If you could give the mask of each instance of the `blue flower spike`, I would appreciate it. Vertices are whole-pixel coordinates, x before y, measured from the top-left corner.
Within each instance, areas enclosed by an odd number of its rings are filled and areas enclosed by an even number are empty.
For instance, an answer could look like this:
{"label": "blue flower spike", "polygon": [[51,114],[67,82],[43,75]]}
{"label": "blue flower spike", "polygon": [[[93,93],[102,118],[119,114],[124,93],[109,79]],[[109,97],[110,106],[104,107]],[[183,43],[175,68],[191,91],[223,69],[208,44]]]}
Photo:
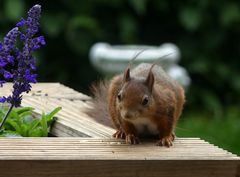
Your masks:
{"label": "blue flower spike", "polygon": [[[37,83],[37,74],[35,74],[36,68],[36,62],[33,56],[33,52],[41,48],[41,46],[46,45],[45,41],[44,36],[35,36],[39,31],[40,24],[39,21],[41,13],[41,5],[35,5],[28,11],[28,15],[27,19],[21,18],[19,22],[16,25],[16,27],[9,31],[4,38],[3,42],[0,42],[0,87],[2,87],[5,82],[13,80],[13,91],[11,96],[5,97],[0,97],[0,102],[7,102],[11,104],[11,106],[0,126],[0,130],[7,116],[13,107],[18,107],[21,105],[22,97],[22,93],[26,92],[27,94],[31,89],[31,83]],[[21,43],[21,45],[18,44],[22,48],[18,48],[17,43]]]}

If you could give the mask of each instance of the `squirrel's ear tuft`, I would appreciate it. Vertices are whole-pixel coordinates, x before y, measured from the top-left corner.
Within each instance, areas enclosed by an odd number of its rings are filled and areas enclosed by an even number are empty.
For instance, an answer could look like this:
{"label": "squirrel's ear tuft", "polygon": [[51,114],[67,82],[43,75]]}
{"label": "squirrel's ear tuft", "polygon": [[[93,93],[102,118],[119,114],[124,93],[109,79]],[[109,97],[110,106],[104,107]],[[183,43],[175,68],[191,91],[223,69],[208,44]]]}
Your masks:
{"label": "squirrel's ear tuft", "polygon": [[149,73],[145,82],[145,83],[149,89],[150,91],[151,93],[153,88],[154,82],[154,76],[152,70],[150,69]]}
{"label": "squirrel's ear tuft", "polygon": [[124,73],[123,79],[123,83],[128,82],[130,79],[130,68],[127,68]]}

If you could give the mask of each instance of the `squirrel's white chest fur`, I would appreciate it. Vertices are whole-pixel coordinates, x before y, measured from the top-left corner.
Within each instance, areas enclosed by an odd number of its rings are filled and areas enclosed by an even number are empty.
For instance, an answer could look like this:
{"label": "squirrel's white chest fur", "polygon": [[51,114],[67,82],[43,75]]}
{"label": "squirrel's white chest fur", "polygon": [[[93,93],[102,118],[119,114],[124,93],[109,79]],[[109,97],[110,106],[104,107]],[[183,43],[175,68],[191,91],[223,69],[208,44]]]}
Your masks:
{"label": "squirrel's white chest fur", "polygon": [[138,133],[141,134],[153,134],[155,135],[159,133],[158,129],[157,128],[156,124],[153,123],[150,119],[143,117],[139,118],[130,121],[135,127]]}

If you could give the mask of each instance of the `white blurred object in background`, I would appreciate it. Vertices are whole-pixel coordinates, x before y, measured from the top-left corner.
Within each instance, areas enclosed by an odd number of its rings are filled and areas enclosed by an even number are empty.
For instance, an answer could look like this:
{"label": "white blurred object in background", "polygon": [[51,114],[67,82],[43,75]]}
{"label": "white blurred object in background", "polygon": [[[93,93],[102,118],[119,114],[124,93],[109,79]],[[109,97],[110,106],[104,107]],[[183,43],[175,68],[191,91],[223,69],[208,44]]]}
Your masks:
{"label": "white blurred object in background", "polygon": [[97,70],[106,75],[110,75],[117,74],[123,72],[129,63],[132,58],[136,56],[139,52],[143,51],[137,58],[133,63],[134,66],[140,63],[153,63],[155,62],[163,67],[166,72],[173,78],[176,80],[186,88],[190,85],[190,79],[186,70],[182,67],[177,64],[180,59],[180,53],[179,48],[175,45],[171,43],[166,43],[159,46],[132,45],[114,45],[112,46],[106,43],[97,43],[92,46],[90,53],[90,60],[92,64]]}

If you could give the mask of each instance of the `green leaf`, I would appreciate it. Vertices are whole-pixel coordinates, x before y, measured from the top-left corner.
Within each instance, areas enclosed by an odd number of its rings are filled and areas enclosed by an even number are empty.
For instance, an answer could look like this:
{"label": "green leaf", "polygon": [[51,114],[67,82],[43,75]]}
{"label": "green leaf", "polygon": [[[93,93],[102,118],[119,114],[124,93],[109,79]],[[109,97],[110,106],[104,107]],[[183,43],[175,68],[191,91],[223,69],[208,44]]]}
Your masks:
{"label": "green leaf", "polygon": [[[33,108],[29,107],[24,107],[26,108],[16,108],[12,110],[4,126],[5,131],[10,131],[20,135],[24,137],[38,136],[42,137],[43,136],[48,136],[48,131],[50,126],[53,122],[55,119],[54,115],[58,113],[61,109],[61,107],[58,107],[46,115],[43,113],[40,118],[35,118],[33,111],[32,113]],[[0,115],[4,116],[6,111],[5,109],[1,108],[0,111]]]}
{"label": "green leaf", "polygon": [[63,108],[60,107],[58,107],[53,110],[53,111],[46,115],[47,119],[47,122],[52,122],[53,119],[55,114],[56,114]]}
{"label": "green leaf", "polygon": [[11,126],[13,125],[11,124],[7,121],[6,121],[3,127],[4,130],[16,131],[15,127]]}
{"label": "green leaf", "polygon": [[21,134],[23,137],[27,137],[28,135],[28,124],[22,124],[21,127]]}
{"label": "green leaf", "polygon": [[1,108],[0,109],[0,122],[2,120],[5,114],[4,110]]}
{"label": "green leaf", "polygon": [[39,124],[40,122],[40,120],[38,119],[34,119],[29,126],[28,131],[28,136],[32,136],[31,135]]}
{"label": "green leaf", "polygon": [[21,127],[23,122],[18,114],[15,110],[14,108],[9,115],[9,116],[7,120],[13,120],[17,125],[18,130],[17,128],[16,130],[17,132],[21,134]]}
{"label": "green leaf", "polygon": [[21,114],[27,112],[31,112],[35,109],[31,107],[18,107],[20,108],[15,108],[14,111],[18,113],[16,114]]}
{"label": "green leaf", "polygon": [[11,119],[20,120],[20,116],[18,114],[15,110],[16,109],[12,109],[12,110],[9,115],[8,118],[9,119]]}
{"label": "green leaf", "polygon": [[48,136],[48,131],[47,118],[43,112],[42,117],[40,122],[42,127],[41,126],[42,130],[42,134],[44,137]]}
{"label": "green leaf", "polygon": [[42,127],[39,126],[37,127],[31,131],[32,132],[28,135],[31,137],[43,137],[43,132]]}
{"label": "green leaf", "polygon": [[20,135],[21,133],[21,126],[14,120],[9,118],[8,120],[7,118],[6,124],[7,122],[10,126],[11,125],[12,128],[13,126],[13,129],[11,129],[19,133]]}

